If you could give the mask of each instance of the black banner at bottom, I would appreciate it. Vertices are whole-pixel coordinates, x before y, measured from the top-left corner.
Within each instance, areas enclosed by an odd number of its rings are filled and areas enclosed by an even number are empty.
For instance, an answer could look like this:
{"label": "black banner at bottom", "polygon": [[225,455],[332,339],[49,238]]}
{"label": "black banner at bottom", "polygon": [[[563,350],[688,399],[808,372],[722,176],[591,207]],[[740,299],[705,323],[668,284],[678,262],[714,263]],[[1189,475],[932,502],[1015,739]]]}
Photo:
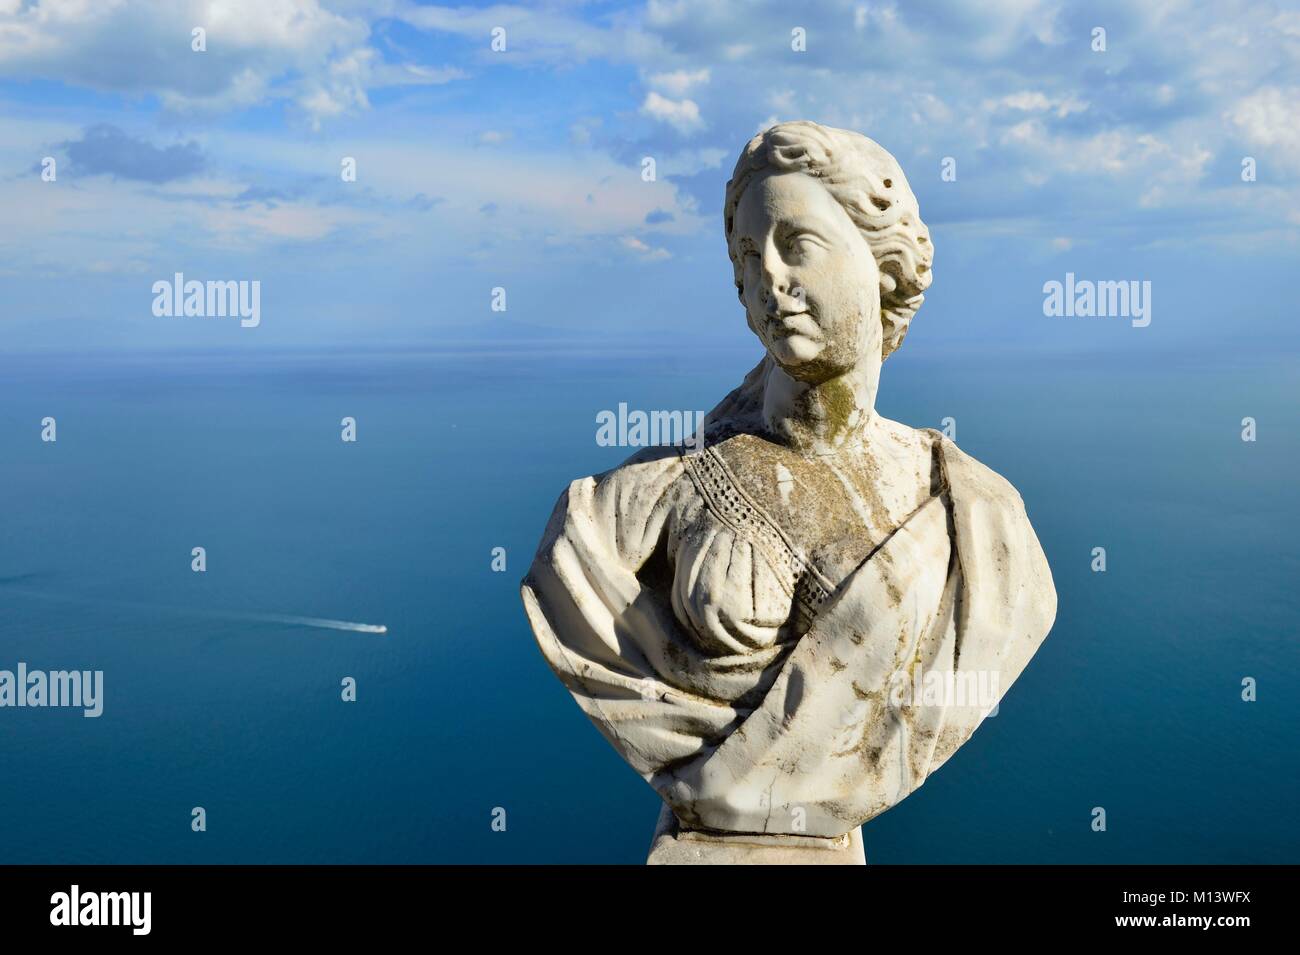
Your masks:
{"label": "black banner at bottom", "polygon": [[[6,939],[67,936],[82,943],[117,938],[207,942],[281,937],[329,942],[372,940],[440,925],[473,923],[478,932],[540,929],[566,922],[582,936],[605,927],[622,932],[706,924],[723,918],[742,934],[766,931],[773,920],[840,920],[847,926],[865,917],[880,928],[892,927],[920,940],[1013,938],[1047,929],[1061,938],[1107,934],[1185,939],[1195,934],[1228,942],[1256,929],[1281,929],[1297,874],[1293,866],[1043,866],[1039,867],[877,866],[823,873],[764,871],[694,874],[652,868],[372,866],[36,866],[0,868],[0,919]],[[513,921],[538,911],[540,920]]]}

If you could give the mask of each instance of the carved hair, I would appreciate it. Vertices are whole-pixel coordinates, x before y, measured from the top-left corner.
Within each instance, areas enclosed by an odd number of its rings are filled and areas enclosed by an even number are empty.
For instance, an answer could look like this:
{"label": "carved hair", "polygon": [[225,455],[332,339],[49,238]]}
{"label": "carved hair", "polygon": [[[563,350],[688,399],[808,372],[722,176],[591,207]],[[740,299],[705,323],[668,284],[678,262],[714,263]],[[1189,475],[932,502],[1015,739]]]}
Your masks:
{"label": "carved hair", "polygon": [[870,247],[880,272],[881,317],[883,328],[883,356],[887,356],[900,345],[932,279],[933,248],[916,200],[895,158],[876,142],[858,133],[803,121],[776,124],[753,138],[743,150],[725,192],[724,224],[737,287],[743,301],[743,261],[732,246],[734,216],[740,197],[756,173],[769,167],[782,172],[799,171],[819,180],[850,217]]}

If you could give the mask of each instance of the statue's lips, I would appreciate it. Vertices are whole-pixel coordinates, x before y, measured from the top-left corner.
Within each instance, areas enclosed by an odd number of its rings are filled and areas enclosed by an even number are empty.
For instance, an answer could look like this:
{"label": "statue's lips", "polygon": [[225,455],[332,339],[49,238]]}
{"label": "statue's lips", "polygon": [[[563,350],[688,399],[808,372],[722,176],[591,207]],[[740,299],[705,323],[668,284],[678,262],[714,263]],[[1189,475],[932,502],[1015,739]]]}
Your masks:
{"label": "statue's lips", "polygon": [[778,314],[768,319],[768,324],[770,332],[774,338],[785,338],[800,335],[811,338],[818,337],[820,330],[807,311]]}

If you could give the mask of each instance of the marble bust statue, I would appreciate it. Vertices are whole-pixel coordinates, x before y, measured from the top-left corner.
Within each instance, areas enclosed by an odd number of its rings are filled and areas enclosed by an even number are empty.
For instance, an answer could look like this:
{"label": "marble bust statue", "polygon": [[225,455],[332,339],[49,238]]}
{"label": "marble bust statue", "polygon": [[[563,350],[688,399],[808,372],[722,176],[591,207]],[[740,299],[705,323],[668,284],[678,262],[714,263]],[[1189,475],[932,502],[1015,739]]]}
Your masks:
{"label": "marble bust statue", "polygon": [[909,428],[873,411],[883,360],[899,348],[931,282],[932,245],[908,182],[893,156],[862,134],[792,121],[771,127],[748,142],[725,189],[724,226],[739,299],[765,355],[706,418],[703,448],[646,448],[609,472],[572,481],[555,508],[522,591],[528,618],[546,661],[613,747],[659,793],[682,829],[718,833],[839,838],[905,798],[965,742],[1030,660],[1054,622],[1056,598],[1050,570],[1016,489],[935,430]]}

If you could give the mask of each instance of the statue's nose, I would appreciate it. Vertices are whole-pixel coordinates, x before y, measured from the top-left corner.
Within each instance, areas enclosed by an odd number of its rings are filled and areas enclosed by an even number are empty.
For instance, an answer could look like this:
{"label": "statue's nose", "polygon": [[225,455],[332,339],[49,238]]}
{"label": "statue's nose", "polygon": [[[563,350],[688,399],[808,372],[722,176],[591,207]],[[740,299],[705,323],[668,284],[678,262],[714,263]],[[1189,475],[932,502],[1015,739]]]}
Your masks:
{"label": "statue's nose", "polygon": [[768,311],[776,311],[778,307],[777,297],[789,294],[789,284],[783,270],[779,271],[765,265],[763,272],[763,281],[761,293],[762,300]]}

